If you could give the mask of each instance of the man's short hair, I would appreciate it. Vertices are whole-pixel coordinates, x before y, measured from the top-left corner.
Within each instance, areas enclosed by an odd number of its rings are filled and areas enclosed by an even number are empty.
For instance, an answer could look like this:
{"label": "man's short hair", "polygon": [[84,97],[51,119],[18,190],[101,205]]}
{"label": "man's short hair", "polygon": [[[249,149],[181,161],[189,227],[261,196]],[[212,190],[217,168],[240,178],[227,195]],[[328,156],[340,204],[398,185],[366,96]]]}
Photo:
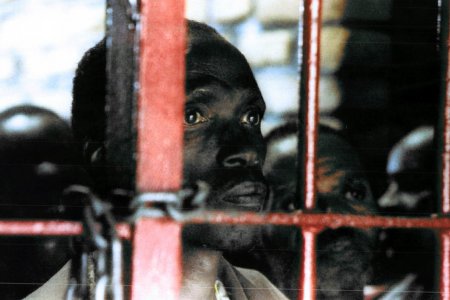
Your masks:
{"label": "man's short hair", "polygon": [[75,138],[79,143],[87,140],[98,141],[104,141],[106,124],[105,119],[106,75],[106,49],[105,38],[97,44],[97,45],[86,52],[78,65],[73,82],[72,124],[72,128]]}
{"label": "man's short hair", "polygon": [[[98,142],[103,142],[105,138],[106,122],[105,106],[106,100],[106,42],[104,38],[96,45],[85,53],[78,65],[73,82],[73,89],[72,94],[73,98],[72,107],[72,127],[75,139],[79,142],[83,142],[88,140]],[[227,43],[221,35],[211,27],[205,24],[190,20],[187,20],[188,38],[188,52],[189,50],[189,45],[203,41],[211,41],[211,39]]]}

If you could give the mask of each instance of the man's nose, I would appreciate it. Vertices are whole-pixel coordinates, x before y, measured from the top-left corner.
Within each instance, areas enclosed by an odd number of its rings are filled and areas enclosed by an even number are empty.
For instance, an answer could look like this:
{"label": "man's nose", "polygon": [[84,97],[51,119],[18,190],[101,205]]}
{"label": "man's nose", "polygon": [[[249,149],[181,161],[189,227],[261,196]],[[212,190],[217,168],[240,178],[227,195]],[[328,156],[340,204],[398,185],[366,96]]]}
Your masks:
{"label": "man's nose", "polygon": [[258,153],[255,150],[251,149],[244,149],[240,151],[230,154],[223,158],[222,165],[226,168],[234,168],[251,167],[255,167],[260,165],[261,164]]}

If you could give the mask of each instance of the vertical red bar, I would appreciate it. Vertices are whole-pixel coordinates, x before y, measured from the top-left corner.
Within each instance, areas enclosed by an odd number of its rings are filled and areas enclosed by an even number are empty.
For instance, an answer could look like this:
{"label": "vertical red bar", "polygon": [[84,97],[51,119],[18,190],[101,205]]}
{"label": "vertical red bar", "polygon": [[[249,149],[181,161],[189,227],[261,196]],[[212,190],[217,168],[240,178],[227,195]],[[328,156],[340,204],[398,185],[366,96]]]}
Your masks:
{"label": "vertical red bar", "polygon": [[317,230],[306,228],[302,230],[302,236],[303,240],[302,247],[302,258],[301,273],[299,285],[300,289],[299,300],[307,300],[316,299],[316,240]]}
{"label": "vertical red bar", "polygon": [[141,6],[141,12],[140,75],[140,92],[138,104],[137,186],[139,191],[159,191],[176,190],[180,187],[182,178],[183,118],[184,105],[185,67],[186,27],[184,17],[184,1],[176,0],[143,0]]}
{"label": "vertical red bar", "polygon": [[450,230],[442,230],[440,234],[441,269],[440,272],[440,291],[441,295],[440,300],[450,300]]}
{"label": "vertical red bar", "polygon": [[315,186],[316,162],[316,149],[318,129],[318,113],[320,66],[320,40],[321,18],[321,0],[305,0],[304,10],[303,57],[303,75],[305,78],[303,79],[304,91],[302,94],[305,98],[302,102],[304,113],[304,150],[303,157],[304,167],[303,196],[305,209],[309,210],[314,208],[315,204],[316,190]]}
{"label": "vertical red bar", "polygon": [[[447,60],[446,78],[444,113],[443,136],[442,178],[441,186],[442,188],[442,212],[446,214],[450,213],[450,69],[449,65],[450,57],[450,33],[449,33],[446,40]],[[444,17],[449,17],[448,11],[447,13],[444,13]],[[446,6],[447,10],[449,5],[444,5],[444,10]],[[448,19],[447,22],[442,22],[448,26]],[[446,31],[448,33],[448,27]]]}
{"label": "vertical red bar", "polygon": [[[442,140],[443,146],[442,151],[441,172],[441,212],[444,214],[450,214],[450,68],[449,64],[450,60],[450,43],[449,20],[449,0],[445,0],[440,3],[440,30],[442,30],[443,41],[441,49],[443,49],[442,62],[444,64],[443,73],[446,79],[445,82],[444,92],[443,133]],[[440,292],[441,294],[440,299],[445,300],[450,300],[450,230],[441,230],[440,235]]]}
{"label": "vertical red bar", "polygon": [[181,287],[181,268],[182,264],[181,255],[181,224],[165,219],[145,219],[139,221],[135,229],[135,233],[133,243],[133,261],[132,265],[133,271],[131,297],[132,300],[158,299],[176,300]]}
{"label": "vertical red bar", "polygon": [[[141,0],[141,22],[139,76],[140,89],[138,103],[138,121],[136,186],[139,192],[165,191],[175,191],[179,189],[182,181],[183,119],[184,104],[186,27],[184,17],[184,1],[176,0]],[[181,225],[168,220],[140,219],[135,226],[133,251],[131,299],[177,299],[181,285],[182,274]]]}
{"label": "vertical red bar", "polygon": [[[320,67],[320,40],[321,18],[321,0],[304,0],[303,35],[302,74],[301,97],[304,97],[301,102],[301,107],[303,118],[303,136],[303,179],[303,195],[304,209],[311,210],[315,207],[316,189],[315,183],[316,165],[316,154],[318,126],[319,89]],[[299,300],[308,300],[316,298],[316,239],[317,231],[313,228],[302,228],[302,253],[300,279],[299,285],[300,289]]]}

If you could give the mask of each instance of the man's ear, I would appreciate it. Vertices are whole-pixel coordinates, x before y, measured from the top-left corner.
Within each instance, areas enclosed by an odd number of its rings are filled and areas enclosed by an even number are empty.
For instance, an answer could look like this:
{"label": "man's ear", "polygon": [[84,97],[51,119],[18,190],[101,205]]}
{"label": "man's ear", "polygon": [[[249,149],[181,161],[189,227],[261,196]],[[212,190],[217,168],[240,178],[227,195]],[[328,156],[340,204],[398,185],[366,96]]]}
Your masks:
{"label": "man's ear", "polygon": [[103,164],[105,156],[105,148],[103,143],[95,141],[87,141],[84,143],[83,150],[83,159],[86,164],[93,166]]}

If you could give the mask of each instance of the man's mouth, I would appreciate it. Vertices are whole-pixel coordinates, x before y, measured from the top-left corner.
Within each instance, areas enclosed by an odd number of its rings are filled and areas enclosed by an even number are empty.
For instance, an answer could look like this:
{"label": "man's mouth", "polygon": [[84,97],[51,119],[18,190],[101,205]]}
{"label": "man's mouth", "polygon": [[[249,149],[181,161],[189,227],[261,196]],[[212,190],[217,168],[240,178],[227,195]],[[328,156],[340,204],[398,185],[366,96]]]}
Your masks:
{"label": "man's mouth", "polygon": [[266,196],[267,192],[267,188],[265,184],[258,182],[247,181],[240,184],[234,186],[230,189],[225,192],[220,199],[225,202],[230,203],[239,207],[252,210],[260,210],[262,206]]}

